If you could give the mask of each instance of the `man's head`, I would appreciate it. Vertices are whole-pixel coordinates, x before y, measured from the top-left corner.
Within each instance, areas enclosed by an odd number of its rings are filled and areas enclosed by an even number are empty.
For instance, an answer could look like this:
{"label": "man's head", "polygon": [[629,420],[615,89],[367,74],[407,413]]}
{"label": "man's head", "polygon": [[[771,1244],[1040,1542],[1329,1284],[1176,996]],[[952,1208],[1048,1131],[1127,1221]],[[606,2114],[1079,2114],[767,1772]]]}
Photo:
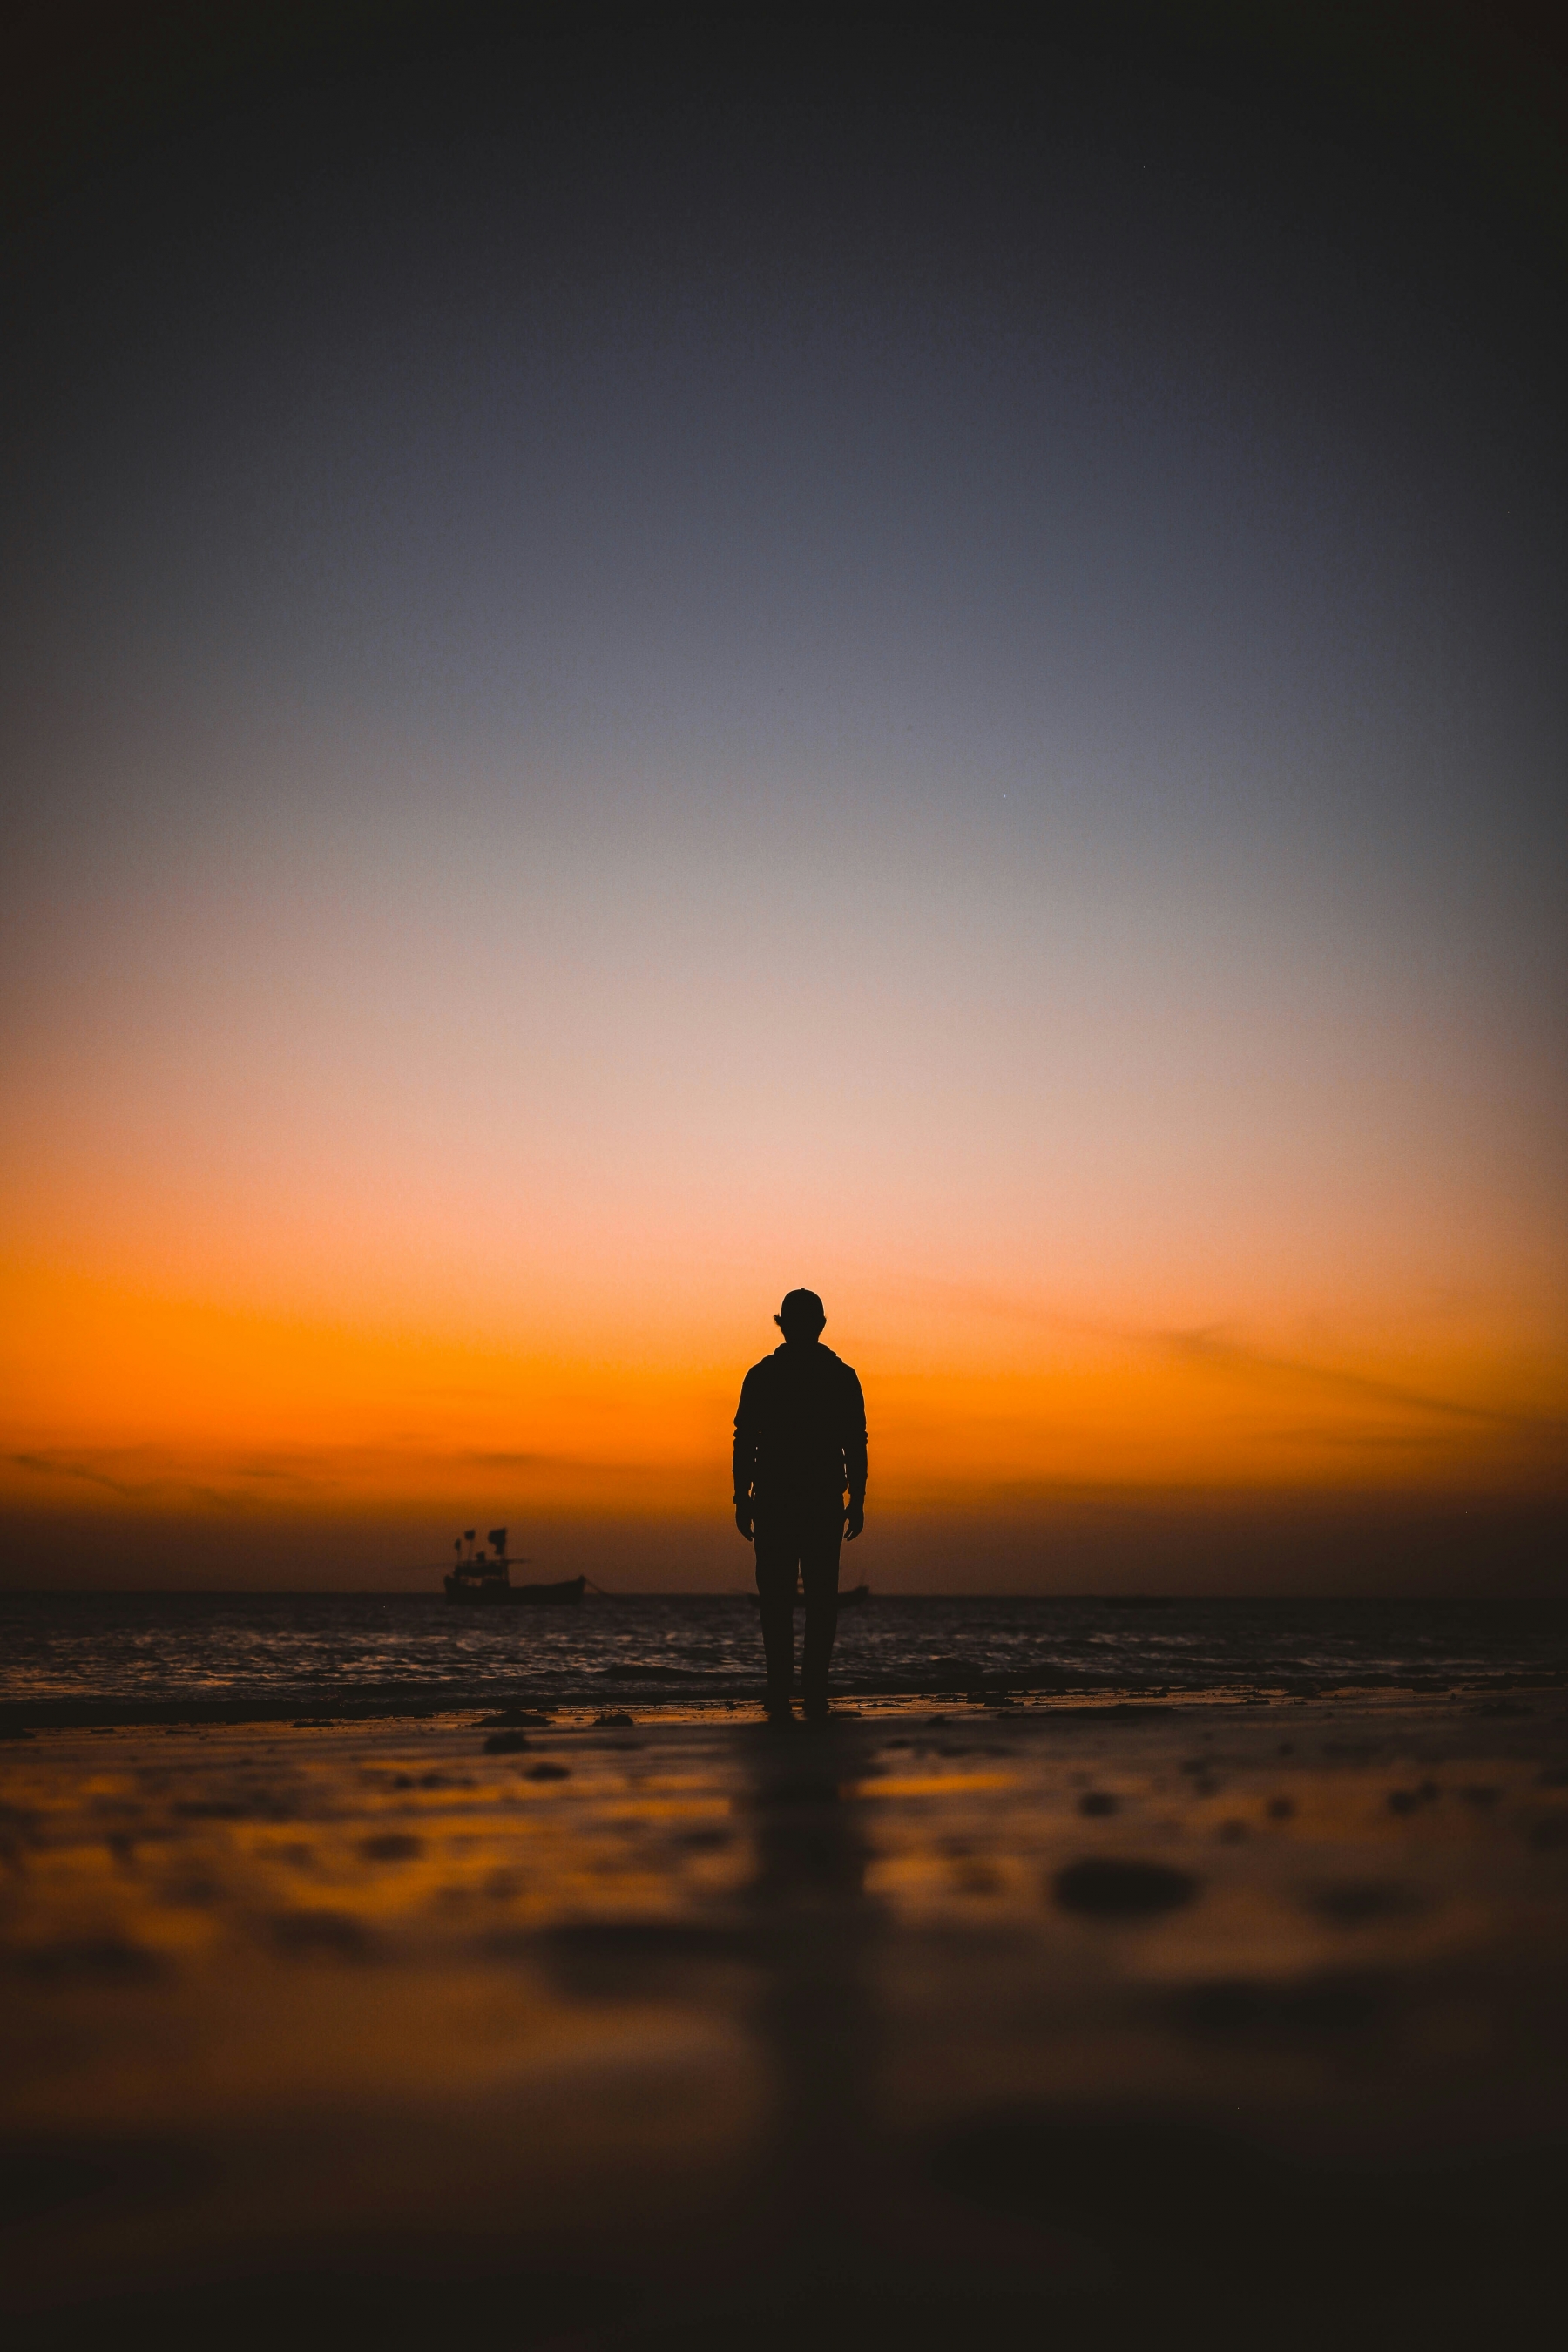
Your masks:
{"label": "man's head", "polygon": [[816,1341],[825,1324],[826,1315],[820,1297],[810,1289],[797,1288],[787,1293],[774,1319],[786,1341],[808,1344]]}

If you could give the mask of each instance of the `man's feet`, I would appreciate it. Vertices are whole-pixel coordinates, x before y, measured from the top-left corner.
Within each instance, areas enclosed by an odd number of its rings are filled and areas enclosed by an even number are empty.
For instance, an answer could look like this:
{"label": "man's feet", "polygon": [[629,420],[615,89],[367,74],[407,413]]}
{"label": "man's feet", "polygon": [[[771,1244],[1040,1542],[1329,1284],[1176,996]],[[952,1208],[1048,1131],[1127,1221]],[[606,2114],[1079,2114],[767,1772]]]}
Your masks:
{"label": "man's feet", "polygon": [[810,1697],[805,1702],[804,1712],[806,1720],[815,1722],[829,1719],[831,1710],[826,1696]]}

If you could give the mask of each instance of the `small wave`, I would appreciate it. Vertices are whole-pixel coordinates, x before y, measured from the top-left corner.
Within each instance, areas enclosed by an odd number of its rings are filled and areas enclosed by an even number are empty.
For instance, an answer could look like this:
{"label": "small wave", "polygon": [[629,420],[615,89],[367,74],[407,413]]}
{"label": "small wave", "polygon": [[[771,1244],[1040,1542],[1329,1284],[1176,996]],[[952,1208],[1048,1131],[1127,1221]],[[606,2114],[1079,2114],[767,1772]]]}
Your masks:
{"label": "small wave", "polygon": [[684,1684],[707,1683],[714,1670],[710,1667],[695,1670],[689,1666],[670,1667],[650,1664],[617,1664],[595,1670],[603,1679],[624,1682]]}

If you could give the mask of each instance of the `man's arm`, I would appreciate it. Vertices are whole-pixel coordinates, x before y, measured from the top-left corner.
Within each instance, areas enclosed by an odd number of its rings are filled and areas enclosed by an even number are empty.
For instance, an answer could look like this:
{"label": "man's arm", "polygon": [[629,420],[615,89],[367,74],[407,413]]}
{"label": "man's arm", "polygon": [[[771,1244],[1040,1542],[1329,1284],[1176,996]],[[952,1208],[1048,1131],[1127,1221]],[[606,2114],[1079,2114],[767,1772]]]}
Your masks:
{"label": "man's arm", "polygon": [[749,1372],[743,1383],[735,1418],[732,1459],[732,1489],[737,1528],[749,1542],[753,1533],[753,1488],[760,1433],[760,1418],[754,1375]]}
{"label": "man's arm", "polygon": [[865,1491],[868,1475],[868,1438],[863,1394],[857,1374],[847,1367],[847,1373],[843,1447],[848,1496],[845,1534],[851,1541],[863,1531]]}

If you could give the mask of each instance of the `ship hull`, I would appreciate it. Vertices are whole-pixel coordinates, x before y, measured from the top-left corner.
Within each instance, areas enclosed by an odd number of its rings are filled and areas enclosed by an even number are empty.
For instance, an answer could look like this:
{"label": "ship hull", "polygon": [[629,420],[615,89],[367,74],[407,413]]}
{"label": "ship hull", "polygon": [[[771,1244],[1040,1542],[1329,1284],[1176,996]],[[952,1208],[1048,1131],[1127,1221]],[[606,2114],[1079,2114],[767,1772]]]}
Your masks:
{"label": "ship hull", "polygon": [[480,1580],[464,1579],[450,1573],[443,1579],[447,1601],[455,1605],[481,1608],[577,1606],[582,1602],[586,1580],[583,1576],[556,1582],[513,1586],[499,1578]]}

